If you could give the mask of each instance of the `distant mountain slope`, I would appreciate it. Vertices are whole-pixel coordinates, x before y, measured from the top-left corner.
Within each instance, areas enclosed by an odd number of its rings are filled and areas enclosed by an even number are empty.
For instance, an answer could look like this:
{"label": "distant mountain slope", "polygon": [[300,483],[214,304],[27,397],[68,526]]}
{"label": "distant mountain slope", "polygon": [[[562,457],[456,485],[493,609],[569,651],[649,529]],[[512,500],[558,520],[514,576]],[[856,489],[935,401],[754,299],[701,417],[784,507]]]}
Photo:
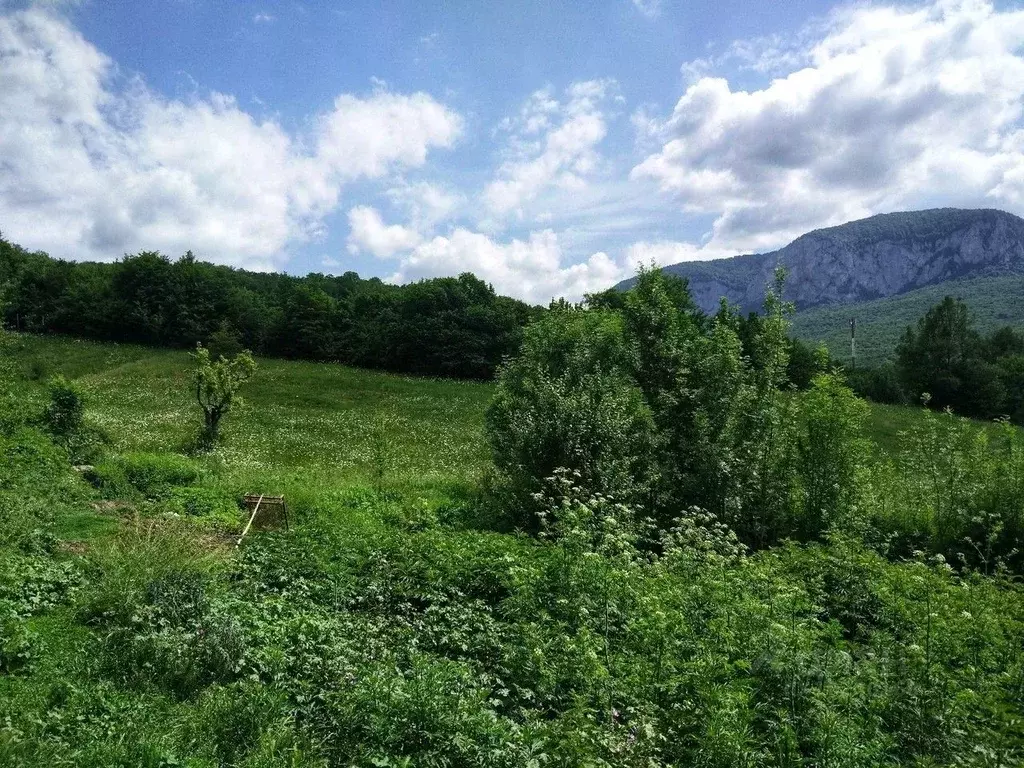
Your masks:
{"label": "distant mountain slope", "polygon": [[793,320],[793,331],[796,336],[812,342],[824,342],[835,359],[848,364],[850,357],[849,324],[851,317],[857,318],[857,352],[859,365],[875,365],[891,358],[900,335],[906,326],[914,324],[931,307],[948,295],[963,299],[971,309],[977,330],[986,333],[1004,325],[1024,326],[1024,274],[949,281],[895,296],[849,305],[812,308],[798,312]]}
{"label": "distant mountain slope", "polygon": [[[880,215],[805,234],[778,251],[702,262],[686,262],[665,267],[664,271],[688,278],[696,302],[707,311],[714,311],[723,295],[745,311],[760,309],[766,287],[777,265],[784,265],[789,271],[786,295],[799,309],[862,302],[900,294],[947,281],[969,278],[1024,274],[1024,219],[999,210],[982,209],[972,210],[948,208]],[[625,290],[633,283],[631,279],[616,286]]]}

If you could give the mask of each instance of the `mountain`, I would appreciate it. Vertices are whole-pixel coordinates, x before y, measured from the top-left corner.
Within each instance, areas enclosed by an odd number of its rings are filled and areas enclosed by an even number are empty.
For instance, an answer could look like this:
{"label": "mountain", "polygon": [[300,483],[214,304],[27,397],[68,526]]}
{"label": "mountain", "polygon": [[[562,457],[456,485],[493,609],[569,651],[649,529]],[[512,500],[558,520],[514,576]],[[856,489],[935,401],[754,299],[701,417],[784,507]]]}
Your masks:
{"label": "mountain", "polygon": [[[811,231],[778,251],[699,262],[685,262],[664,267],[666,272],[688,278],[694,299],[706,311],[715,311],[722,296],[745,311],[761,309],[765,288],[779,264],[788,268],[786,298],[796,303],[797,309],[858,303],[898,295],[953,280],[1024,274],[1024,219],[999,210],[947,208],[877,215],[843,225]],[[617,285],[625,290],[634,283],[633,278]]]}

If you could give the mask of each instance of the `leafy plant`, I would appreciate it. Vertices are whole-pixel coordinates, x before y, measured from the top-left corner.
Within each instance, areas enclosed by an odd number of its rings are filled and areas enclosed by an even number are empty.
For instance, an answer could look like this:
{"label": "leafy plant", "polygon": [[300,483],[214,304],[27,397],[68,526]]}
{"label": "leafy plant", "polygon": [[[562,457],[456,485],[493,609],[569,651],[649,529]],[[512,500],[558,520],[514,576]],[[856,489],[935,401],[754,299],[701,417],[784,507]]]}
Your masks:
{"label": "leafy plant", "polygon": [[256,369],[256,364],[250,353],[245,351],[239,353],[229,360],[223,357],[212,361],[209,351],[199,344],[193,354],[194,365],[193,376],[193,383],[197,400],[203,412],[204,421],[200,437],[200,445],[205,448],[212,448],[219,441],[222,420],[234,407],[242,405],[242,398],[237,394],[242,385],[252,377]]}

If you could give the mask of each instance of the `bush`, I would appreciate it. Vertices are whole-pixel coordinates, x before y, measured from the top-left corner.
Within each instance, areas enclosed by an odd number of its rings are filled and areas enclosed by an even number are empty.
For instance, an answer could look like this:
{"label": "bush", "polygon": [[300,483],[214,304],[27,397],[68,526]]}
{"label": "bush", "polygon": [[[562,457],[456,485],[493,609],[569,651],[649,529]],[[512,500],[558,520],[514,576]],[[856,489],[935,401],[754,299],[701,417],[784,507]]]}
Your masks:
{"label": "bush", "polygon": [[214,571],[216,563],[214,556],[204,548],[193,527],[170,519],[136,520],[124,526],[119,535],[94,547],[87,555],[87,588],[80,607],[81,618],[88,624],[129,624],[135,607],[146,602],[154,584],[158,584],[165,579],[181,579],[183,574],[192,574],[205,583]]}
{"label": "bush", "polygon": [[172,488],[165,504],[167,511],[217,526],[235,527],[239,524],[240,506],[236,495],[222,488],[198,487]]}
{"label": "bush", "polygon": [[875,402],[889,404],[904,405],[909,402],[907,395],[903,387],[899,372],[893,363],[885,363],[875,368],[863,368],[847,371],[847,377],[850,387],[859,395]]}
{"label": "bush", "polygon": [[874,465],[869,471],[866,508],[877,530],[892,537],[893,553],[906,556],[916,547],[944,555],[951,562],[991,573],[1005,566],[1020,571],[1024,549],[1024,432],[1006,422],[993,439],[984,427],[948,413],[936,414],[922,410],[920,424],[903,435],[894,461]]}
{"label": "bush", "polygon": [[151,684],[181,699],[191,698],[213,682],[228,683],[236,678],[242,667],[245,645],[241,627],[233,616],[218,609],[187,605],[188,611],[173,613],[160,601],[154,600],[138,605],[130,623],[111,627],[101,635],[101,644],[103,668],[114,680],[124,684],[137,686]]}
{"label": "bush", "polygon": [[49,401],[43,413],[42,421],[47,430],[60,442],[68,443],[81,431],[84,419],[84,399],[81,389],[62,375],[58,375],[48,381]]}
{"label": "bush", "polygon": [[578,483],[589,491],[629,502],[640,502],[651,492],[650,468],[654,437],[654,424],[641,392],[615,364],[624,352],[619,321],[609,313],[559,307],[527,329],[521,355],[501,370],[496,394],[487,414],[487,431],[499,475],[498,488],[521,526],[534,532],[538,528],[536,495],[558,468],[578,472]]}
{"label": "bush", "polygon": [[81,617],[99,630],[102,668],[114,681],[133,686],[153,685],[179,698],[190,698],[213,682],[231,682],[240,670],[245,646],[239,622],[210,596],[216,583],[213,566],[216,561],[205,551],[193,531],[164,521],[152,521],[128,530],[118,539],[90,554],[92,579],[81,608]]}
{"label": "bush", "polygon": [[863,437],[863,426],[869,412],[866,403],[854,396],[838,373],[814,376],[810,389],[801,398],[799,450],[799,471],[803,501],[802,518],[800,522],[801,538],[811,541],[836,525],[848,525],[858,497],[858,474],[868,458],[869,446]]}
{"label": "bush", "polygon": [[213,689],[199,702],[200,708],[199,719],[203,730],[208,732],[213,754],[219,765],[268,766],[288,765],[297,768],[303,766],[324,765],[315,757],[315,751],[296,731],[296,724],[290,710],[288,701],[281,691],[262,684],[248,681]]}
{"label": "bush", "polygon": [[90,480],[109,497],[140,495],[147,498],[166,499],[176,487],[193,485],[202,477],[202,471],[198,464],[184,456],[173,454],[132,453],[115,456],[97,465],[91,472]]}

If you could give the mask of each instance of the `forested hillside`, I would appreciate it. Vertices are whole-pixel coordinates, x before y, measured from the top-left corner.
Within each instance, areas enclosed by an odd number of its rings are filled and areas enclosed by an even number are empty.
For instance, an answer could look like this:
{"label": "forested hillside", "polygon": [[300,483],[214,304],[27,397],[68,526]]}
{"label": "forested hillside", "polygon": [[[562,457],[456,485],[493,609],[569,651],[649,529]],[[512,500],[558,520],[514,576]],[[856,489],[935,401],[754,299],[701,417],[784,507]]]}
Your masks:
{"label": "forested hillside", "polygon": [[490,378],[503,358],[517,350],[522,328],[538,311],[519,301],[497,295],[491,287],[470,274],[397,286],[375,279],[364,280],[351,271],[338,277],[314,274],[303,277],[238,270],[202,262],[189,253],[176,261],[154,252],[144,252],[110,264],[69,262],[30,252],[0,238],[0,311],[7,327],[34,332],[64,333],[86,338],[192,348],[198,341],[229,353],[245,347],[262,355],[332,361],[398,372],[468,378]]}
{"label": "forested hillside", "polygon": [[812,343],[823,342],[837,361],[850,363],[850,319],[857,318],[857,361],[859,365],[873,366],[895,359],[895,349],[901,335],[907,326],[914,324],[931,307],[948,295],[963,300],[970,308],[976,330],[985,335],[1004,326],[1024,326],[1024,276],[1013,275],[951,281],[895,296],[847,305],[813,308],[797,312],[793,318],[792,331],[796,337]]}

